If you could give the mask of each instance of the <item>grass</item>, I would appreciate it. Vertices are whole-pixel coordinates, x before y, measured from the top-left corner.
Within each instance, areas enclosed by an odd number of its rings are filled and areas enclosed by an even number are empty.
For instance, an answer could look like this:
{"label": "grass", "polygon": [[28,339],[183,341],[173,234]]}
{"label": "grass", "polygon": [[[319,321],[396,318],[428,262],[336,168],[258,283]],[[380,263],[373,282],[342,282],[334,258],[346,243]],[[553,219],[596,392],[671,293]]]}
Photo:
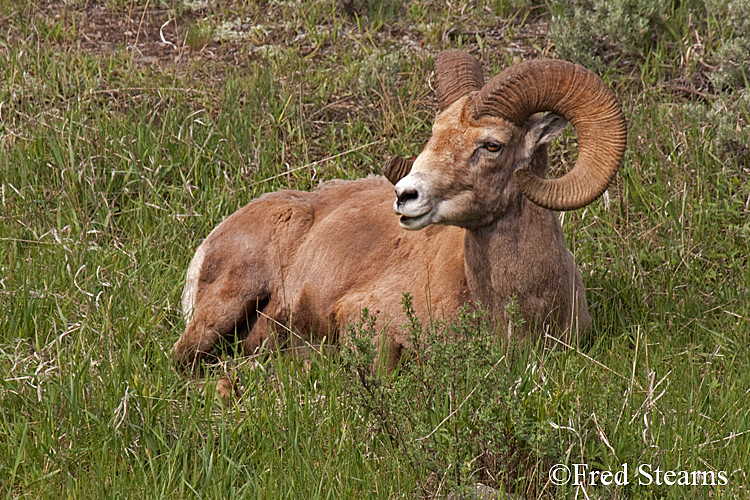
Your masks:
{"label": "grass", "polygon": [[[565,30],[569,4],[538,5],[515,1],[435,4],[368,1],[358,15],[347,14],[331,1],[180,3],[117,0],[100,3],[0,3],[0,126],[0,478],[0,494],[8,498],[220,498],[407,498],[437,495],[479,481],[531,498],[582,498],[581,487],[551,485],[547,471],[556,463],[584,463],[597,470],[631,469],[629,486],[587,486],[590,498],[746,498],[750,465],[750,321],[749,114],[746,88],[723,78],[722,44],[743,42],[743,25],[724,22],[725,3],[703,17],[705,3],[683,3],[648,20],[649,37],[623,41],[621,54],[609,35],[627,33],[627,16],[615,18],[592,54]],[[416,155],[429,135],[433,110],[427,83],[434,53],[445,46],[478,52],[492,70],[541,54],[591,58],[620,97],[629,121],[629,152],[608,198],[563,217],[567,240],[584,275],[596,336],[578,350],[549,351],[534,345],[516,349],[489,393],[479,369],[491,349],[471,351],[475,365],[435,365],[429,394],[416,393],[412,367],[396,377],[376,379],[384,399],[374,399],[351,374],[351,363],[337,355],[313,356],[309,368],[288,357],[271,356],[256,363],[226,360],[240,378],[243,395],[226,407],[213,396],[212,378],[204,394],[171,371],[169,352],[184,326],[178,307],[185,269],[197,245],[219,221],[258,195],[283,188],[314,189],[321,180],[377,174],[389,154]],[[641,486],[631,475],[639,463],[676,471],[728,471],[726,486]],[[573,140],[565,139],[552,150],[554,161],[567,161]],[[388,437],[396,425],[409,438],[400,443]],[[497,330],[483,324],[479,337],[496,338]]]}

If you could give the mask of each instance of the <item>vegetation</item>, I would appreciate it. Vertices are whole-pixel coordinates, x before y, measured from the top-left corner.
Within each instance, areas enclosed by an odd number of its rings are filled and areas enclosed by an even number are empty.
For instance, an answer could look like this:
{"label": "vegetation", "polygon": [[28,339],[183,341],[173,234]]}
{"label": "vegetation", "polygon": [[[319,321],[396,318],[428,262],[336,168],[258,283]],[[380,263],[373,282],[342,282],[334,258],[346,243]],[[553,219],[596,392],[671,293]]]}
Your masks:
{"label": "vegetation", "polygon": [[[0,489],[5,498],[440,498],[479,482],[527,498],[747,498],[750,466],[750,182],[750,32],[748,0],[605,0],[409,2],[328,0],[237,2],[134,0],[19,2],[0,1],[0,338]],[[428,83],[434,53],[444,48],[462,48],[482,57],[489,74],[527,57],[562,57],[591,66],[611,84],[627,111],[630,135],[624,167],[606,196],[584,209],[562,215],[568,243],[582,269],[594,320],[593,337],[580,345],[550,349],[555,339],[517,344],[511,325],[492,325],[481,312],[466,312],[454,326],[413,317],[407,327],[420,346],[396,375],[371,374],[370,316],[350,328],[343,350],[301,362],[287,355],[220,362],[203,391],[171,370],[169,352],[184,326],[178,306],[185,271],[196,246],[218,222],[257,195],[282,188],[314,189],[321,180],[377,174],[389,154],[415,155],[429,135],[434,107]],[[640,485],[633,470],[641,464],[672,471],[726,471],[726,485]],[[548,472],[557,464],[587,464],[592,471],[630,470],[628,485],[554,485]],[[231,369],[242,394],[226,406],[214,396],[213,383]],[[575,154],[575,138],[567,135],[553,147],[552,162],[564,168]]]}

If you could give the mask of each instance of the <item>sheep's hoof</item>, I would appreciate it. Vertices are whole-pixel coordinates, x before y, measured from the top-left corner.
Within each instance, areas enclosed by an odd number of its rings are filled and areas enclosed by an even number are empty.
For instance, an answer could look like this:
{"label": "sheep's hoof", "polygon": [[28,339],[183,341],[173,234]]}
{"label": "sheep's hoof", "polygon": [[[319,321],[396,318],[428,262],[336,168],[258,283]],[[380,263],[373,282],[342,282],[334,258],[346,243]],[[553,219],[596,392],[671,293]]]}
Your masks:
{"label": "sheep's hoof", "polygon": [[[239,396],[237,389],[228,377],[222,377],[216,381],[214,389],[214,394],[220,398],[223,404],[228,405],[231,401]],[[200,390],[204,397],[206,396],[206,391],[208,382],[203,382],[199,384]]]}
{"label": "sheep's hoof", "polygon": [[222,377],[217,381],[216,386],[216,392],[221,398],[225,404],[229,403],[236,395],[235,389],[234,385],[230,379],[226,377]]}

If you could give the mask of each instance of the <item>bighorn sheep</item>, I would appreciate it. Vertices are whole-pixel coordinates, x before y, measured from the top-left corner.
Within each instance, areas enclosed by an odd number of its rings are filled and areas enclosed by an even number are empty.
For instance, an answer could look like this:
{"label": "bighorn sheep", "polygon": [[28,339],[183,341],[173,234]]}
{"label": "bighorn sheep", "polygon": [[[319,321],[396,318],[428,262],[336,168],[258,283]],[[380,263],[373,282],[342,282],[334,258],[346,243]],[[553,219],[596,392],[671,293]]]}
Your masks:
{"label": "bighorn sheep", "polygon": [[[385,172],[396,188],[380,175],[353,181],[330,180],[314,192],[282,191],[260,196],[219,224],[200,245],[189,266],[181,305],[188,325],[172,351],[178,369],[198,377],[202,375],[201,363],[224,340],[238,340],[245,355],[253,354],[262,346],[301,345],[303,341],[334,340],[345,324],[359,320],[362,308],[368,307],[378,318],[388,366],[393,367],[408,344],[401,303],[403,294],[410,291],[416,312],[422,317],[452,318],[466,302],[480,302],[498,322],[505,322],[505,305],[514,294],[528,330],[550,329],[556,335],[565,336],[590,329],[590,321],[582,278],[567,248],[557,211],[578,209],[603,194],[623,158],[627,132],[623,112],[605,82],[581,66],[557,60],[533,60],[508,68],[485,84],[480,62],[468,54],[449,50],[436,56],[434,77],[439,108],[428,144],[414,162],[399,159],[390,162]],[[579,155],[573,170],[558,179],[545,179],[548,143],[560,134],[569,120],[579,136]]]}

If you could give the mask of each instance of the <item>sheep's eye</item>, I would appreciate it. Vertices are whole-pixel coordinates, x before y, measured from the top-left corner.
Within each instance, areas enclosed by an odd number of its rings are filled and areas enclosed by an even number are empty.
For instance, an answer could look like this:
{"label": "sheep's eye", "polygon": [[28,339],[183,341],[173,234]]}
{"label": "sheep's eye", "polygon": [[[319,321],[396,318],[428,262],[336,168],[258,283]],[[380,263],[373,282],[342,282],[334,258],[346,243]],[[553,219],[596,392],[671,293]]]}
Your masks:
{"label": "sheep's eye", "polygon": [[500,143],[494,142],[489,142],[485,144],[485,148],[490,152],[499,152],[502,146]]}

